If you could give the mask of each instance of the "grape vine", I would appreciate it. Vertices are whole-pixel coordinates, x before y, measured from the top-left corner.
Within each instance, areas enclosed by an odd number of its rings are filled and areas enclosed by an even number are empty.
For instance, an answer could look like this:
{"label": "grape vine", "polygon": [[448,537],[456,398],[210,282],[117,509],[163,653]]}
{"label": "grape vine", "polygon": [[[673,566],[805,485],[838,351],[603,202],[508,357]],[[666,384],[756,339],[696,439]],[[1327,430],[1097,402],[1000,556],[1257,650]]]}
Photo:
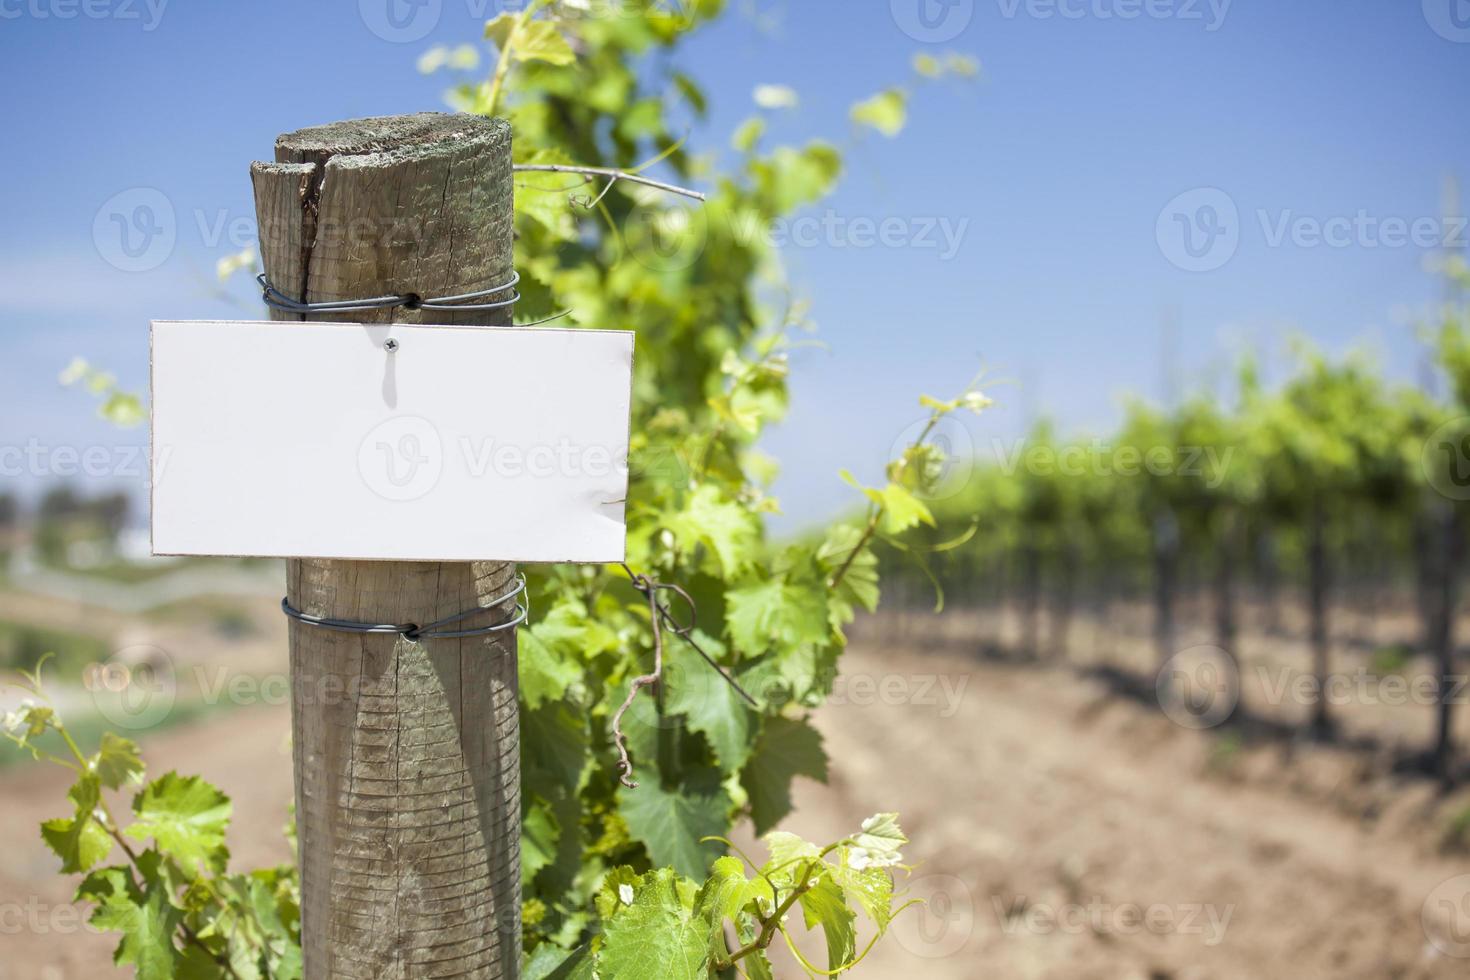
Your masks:
{"label": "grape vine", "polygon": [[[692,153],[686,134],[708,115],[708,95],[676,58],[684,40],[727,12],[723,0],[597,4],[536,0],[484,28],[495,58],[481,78],[477,46],[429,50],[419,69],[453,74],[448,100],[458,110],[508,118],[516,135],[516,262],[528,321],[567,311],[566,324],[637,329],[633,436],[627,516],[628,564],[646,578],[631,578],[615,568],[550,566],[526,570],[540,615],[520,633],[525,977],[771,977],[767,952],[779,937],[809,974],[832,975],[854,968],[904,905],[896,879],[904,837],[893,814],[873,816],[854,835],[820,847],[774,829],[791,812],[793,779],[826,779],[827,759],[811,714],[829,694],[849,622],[879,601],[875,540],[895,542],[933,519],[923,499],[944,458],[927,431],[890,466],[883,486],[858,488],[867,513],[801,542],[770,541],[764,517],[780,509],[769,489],[778,465],[757,447],[762,433],[787,413],[789,355],[812,326],[762,228],[828,196],[842,176],[843,153],[833,141],[766,146],[771,117],[797,103],[798,93],[767,86],[723,153]],[[143,977],[299,977],[299,928],[294,868],[227,872],[228,798],[199,778],[169,774],[148,783],[135,745],[111,736],[93,756],[75,747],[32,676],[37,702],[7,722],[7,735],[42,756],[34,738],[53,732],[68,742],[72,757],[50,759],[79,773],[70,813],[44,831],[67,873],[86,873],[77,897],[94,908],[94,924],[122,933],[116,959]],[[920,55],[892,86],[853,104],[848,140],[898,137],[917,86],[973,77],[977,66],[966,57]],[[676,585],[700,614],[685,643],[664,644],[653,582]],[[731,853],[730,828],[747,818],[772,852],[762,864]],[[825,938],[824,966],[792,938],[786,915],[797,909]],[[932,419],[989,404],[970,389],[951,401],[923,399]],[[131,823],[118,824],[100,797],[136,784]],[[857,913],[874,926],[868,947],[857,949]],[[685,203],[669,190],[708,188],[704,203]],[[673,174],[670,182],[644,176],[655,163]],[[222,273],[250,265],[233,255]],[[606,179],[595,196],[574,193]]]}

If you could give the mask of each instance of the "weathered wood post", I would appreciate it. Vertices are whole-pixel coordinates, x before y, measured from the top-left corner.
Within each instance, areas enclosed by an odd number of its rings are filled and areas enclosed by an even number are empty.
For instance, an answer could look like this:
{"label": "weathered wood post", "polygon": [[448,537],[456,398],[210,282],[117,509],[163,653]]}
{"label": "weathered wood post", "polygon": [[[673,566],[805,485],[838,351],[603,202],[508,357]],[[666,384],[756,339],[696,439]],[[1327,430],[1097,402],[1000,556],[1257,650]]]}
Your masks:
{"label": "weathered wood post", "polygon": [[[302,938],[307,980],[517,976],[520,954],[519,828],[520,818],[516,640],[513,629],[481,636],[414,642],[400,635],[342,634],[293,621],[290,634],[295,780],[302,888]],[[462,115],[421,114],[350,121],[286,134],[277,139],[274,162],[252,165],[263,262],[271,284],[294,300],[321,302],[403,294],[442,298],[507,283],[513,268],[511,132],[506,122]],[[507,592],[516,568],[505,562],[447,563],[293,559],[288,564],[288,599],[295,608],[313,615],[361,622],[425,624],[484,605]],[[273,318],[495,325],[511,323],[510,309],[473,312],[394,310],[304,317],[272,310]],[[513,601],[479,623],[509,620]],[[492,386],[503,365],[485,364],[484,383]]]}

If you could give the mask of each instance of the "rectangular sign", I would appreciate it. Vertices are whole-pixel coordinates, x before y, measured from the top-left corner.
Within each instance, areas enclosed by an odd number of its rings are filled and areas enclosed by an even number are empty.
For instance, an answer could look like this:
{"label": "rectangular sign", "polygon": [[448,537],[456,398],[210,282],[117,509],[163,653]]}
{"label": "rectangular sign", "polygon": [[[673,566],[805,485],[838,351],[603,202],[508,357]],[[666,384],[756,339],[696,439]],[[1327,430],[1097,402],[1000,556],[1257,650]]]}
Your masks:
{"label": "rectangular sign", "polygon": [[613,562],[623,560],[633,334],[625,331],[284,322],[156,321],[152,325],[152,545],[155,554],[445,561]]}

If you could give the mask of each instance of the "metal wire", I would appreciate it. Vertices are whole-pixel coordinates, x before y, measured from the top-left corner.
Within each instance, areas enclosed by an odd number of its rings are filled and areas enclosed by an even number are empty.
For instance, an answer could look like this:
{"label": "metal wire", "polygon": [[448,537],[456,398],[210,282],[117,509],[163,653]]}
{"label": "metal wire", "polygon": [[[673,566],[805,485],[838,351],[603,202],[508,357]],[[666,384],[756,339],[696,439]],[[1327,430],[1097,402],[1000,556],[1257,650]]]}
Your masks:
{"label": "metal wire", "polygon": [[[413,310],[460,311],[468,312],[501,309],[515,305],[522,298],[517,288],[520,281],[520,274],[514,271],[507,282],[488,289],[423,300],[415,294],[393,295],[361,299],[307,303],[296,300],[282,293],[270,282],[264,272],[255,277],[262,290],[262,299],[267,305],[279,310],[299,314],[332,313],[379,310],[401,307]],[[506,299],[485,303],[468,302],[497,294],[508,290],[512,294]]]}
{"label": "metal wire", "polygon": [[[696,624],[697,609],[693,598],[681,587],[656,581],[645,575],[636,573],[625,563],[620,563],[621,568],[629,578],[634,588],[645,596],[658,610],[660,618],[667,629],[682,639],[731,687],[752,707],[760,710],[761,706],[712,655],[705,651],[693,637]],[[674,617],[669,607],[655,598],[657,591],[667,591],[678,595],[688,607],[690,622],[681,625]]]}
{"label": "metal wire", "polygon": [[425,626],[414,624],[373,624],[316,616],[302,612],[290,605],[288,597],[281,600],[282,611],[288,617],[306,625],[339,632],[362,634],[398,634],[413,642],[422,640],[459,638],[483,635],[512,628],[526,621],[530,615],[529,600],[524,599],[516,603],[516,615],[508,621],[485,627],[462,630],[446,630],[442,628],[494,610],[501,604],[526,594],[526,581],[523,575],[519,575],[512,590],[492,600],[486,605],[438,620]]}

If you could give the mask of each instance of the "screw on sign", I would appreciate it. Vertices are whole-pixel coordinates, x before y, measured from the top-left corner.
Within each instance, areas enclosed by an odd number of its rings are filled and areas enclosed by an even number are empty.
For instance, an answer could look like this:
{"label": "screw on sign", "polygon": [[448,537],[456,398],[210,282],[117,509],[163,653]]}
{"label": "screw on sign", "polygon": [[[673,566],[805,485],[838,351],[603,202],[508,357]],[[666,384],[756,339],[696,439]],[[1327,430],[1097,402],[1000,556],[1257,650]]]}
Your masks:
{"label": "screw on sign", "polygon": [[[627,468],[475,466],[481,446],[539,458],[560,439],[615,459],[627,459],[632,343],[629,332],[513,328],[511,133],[502,120],[428,113],[345,122],[283,135],[275,159],[252,167],[261,241],[270,323],[155,323],[153,329],[153,440],[169,449],[167,480],[154,473],[153,546],[158,553],[286,557],[295,770],[305,976],[315,978],[423,976],[515,977],[520,964],[520,794],[516,624],[526,617],[516,561],[621,561]],[[385,37],[404,40],[437,15],[437,4],[400,7],[363,0],[364,19]],[[350,693],[330,700],[313,695],[325,687]]]}

